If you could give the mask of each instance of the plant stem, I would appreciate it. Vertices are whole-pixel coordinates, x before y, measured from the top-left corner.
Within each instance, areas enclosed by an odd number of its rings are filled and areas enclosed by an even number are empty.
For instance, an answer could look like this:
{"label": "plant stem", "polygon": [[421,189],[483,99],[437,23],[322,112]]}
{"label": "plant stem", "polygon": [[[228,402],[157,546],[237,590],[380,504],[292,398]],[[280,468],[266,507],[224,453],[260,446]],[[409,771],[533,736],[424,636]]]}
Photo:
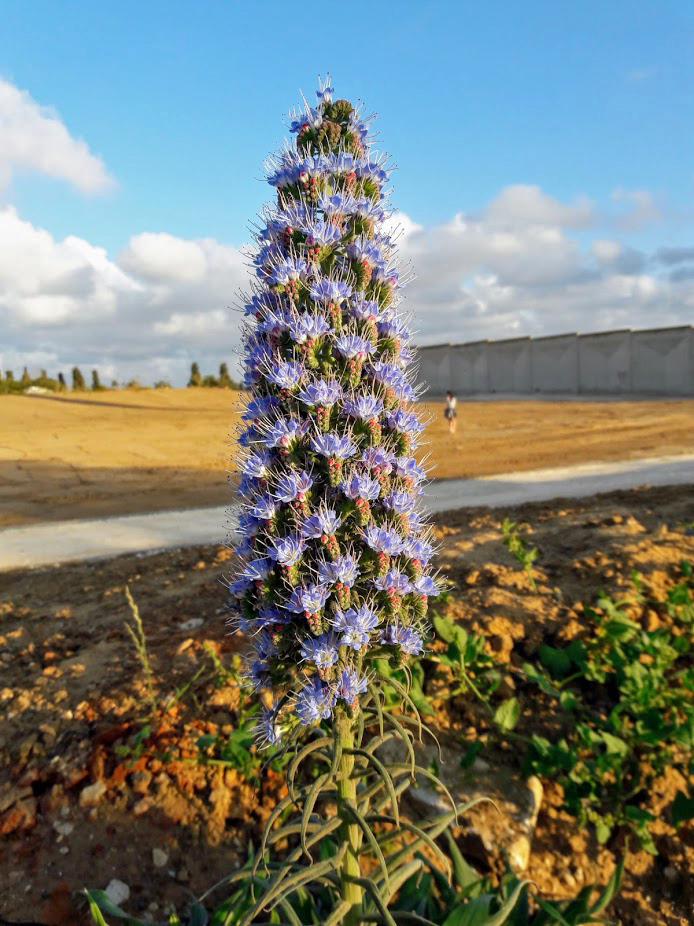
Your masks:
{"label": "plant stem", "polygon": [[347,755],[346,751],[354,748],[354,732],[351,719],[343,713],[337,721],[338,725],[338,735],[342,750],[337,781],[338,795],[338,813],[343,821],[341,837],[347,842],[348,848],[343,860],[340,872],[341,893],[342,899],[350,902],[350,908],[343,921],[344,926],[360,926],[363,900],[363,889],[352,880],[361,876],[358,852],[361,845],[361,832],[359,826],[351,820],[344,808],[345,803],[356,804],[356,780],[352,779],[355,759],[353,755]]}

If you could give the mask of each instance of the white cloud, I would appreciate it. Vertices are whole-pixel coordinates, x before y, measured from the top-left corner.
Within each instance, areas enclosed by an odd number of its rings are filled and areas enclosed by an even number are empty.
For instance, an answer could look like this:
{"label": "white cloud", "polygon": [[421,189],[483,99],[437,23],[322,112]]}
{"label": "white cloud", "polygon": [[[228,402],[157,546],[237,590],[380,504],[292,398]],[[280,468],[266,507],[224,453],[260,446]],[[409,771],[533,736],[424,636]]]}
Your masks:
{"label": "white cloud", "polygon": [[551,226],[561,226],[567,228],[581,228],[591,224],[595,219],[595,208],[591,200],[584,196],[578,197],[574,203],[564,204],[545,193],[538,186],[517,184],[506,187],[488,204],[483,213],[483,219],[487,225],[504,228],[525,228],[536,225]]}
{"label": "white cloud", "polygon": [[27,92],[0,78],[0,189],[7,185],[16,171],[34,171],[66,181],[82,192],[89,194],[102,193],[110,189],[115,183],[100,159],[91,153],[83,140],[72,137],[56,112],[35,102]]}
{"label": "white cloud", "polygon": [[647,225],[662,222],[665,216],[663,206],[657,197],[649,191],[643,190],[625,190],[617,187],[611,194],[612,201],[618,204],[624,204],[626,208],[616,216],[616,226],[623,231],[635,231]]}

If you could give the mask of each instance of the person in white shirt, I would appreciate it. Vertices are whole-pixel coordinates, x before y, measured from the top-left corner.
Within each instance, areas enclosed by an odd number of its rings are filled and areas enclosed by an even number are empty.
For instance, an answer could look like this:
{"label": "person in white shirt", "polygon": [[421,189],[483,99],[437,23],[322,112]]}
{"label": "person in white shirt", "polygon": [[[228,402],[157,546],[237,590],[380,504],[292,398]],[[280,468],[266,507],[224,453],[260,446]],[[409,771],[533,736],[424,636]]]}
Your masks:
{"label": "person in white shirt", "polygon": [[451,391],[448,391],[446,395],[446,402],[444,415],[449,424],[449,433],[455,433],[457,412],[456,411],[457,399]]}

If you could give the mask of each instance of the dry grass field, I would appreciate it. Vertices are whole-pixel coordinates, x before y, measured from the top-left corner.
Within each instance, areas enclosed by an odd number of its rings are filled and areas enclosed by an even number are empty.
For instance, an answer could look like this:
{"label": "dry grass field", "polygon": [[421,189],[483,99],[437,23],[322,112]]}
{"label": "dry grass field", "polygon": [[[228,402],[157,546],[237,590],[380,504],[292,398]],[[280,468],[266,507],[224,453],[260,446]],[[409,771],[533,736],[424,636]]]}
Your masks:
{"label": "dry grass field", "polygon": [[[230,499],[225,470],[230,469],[231,439],[238,423],[237,394],[222,390],[167,389],[40,397],[0,396],[0,526],[220,504]],[[439,479],[473,477],[594,461],[612,461],[686,452],[694,447],[694,400],[626,402],[582,401],[459,401],[458,433],[448,434],[441,402],[424,403],[433,421],[427,430],[432,476]]]}

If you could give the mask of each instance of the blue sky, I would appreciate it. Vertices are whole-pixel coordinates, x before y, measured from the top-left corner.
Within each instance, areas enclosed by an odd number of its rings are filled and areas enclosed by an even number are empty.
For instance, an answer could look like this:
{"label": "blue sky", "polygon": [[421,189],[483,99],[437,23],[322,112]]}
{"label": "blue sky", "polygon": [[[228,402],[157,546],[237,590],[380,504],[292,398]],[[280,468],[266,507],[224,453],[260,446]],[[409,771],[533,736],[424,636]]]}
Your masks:
{"label": "blue sky", "polygon": [[[383,145],[399,168],[394,178],[393,204],[407,219],[404,251],[421,277],[414,293],[436,322],[429,331],[422,323],[420,341],[551,333],[576,326],[648,325],[656,304],[669,306],[662,323],[692,321],[694,301],[689,288],[672,290],[671,273],[687,276],[687,261],[653,264],[654,255],[694,248],[694,72],[694,6],[689,2],[457,2],[258,3],[210,2],[101,3],[4,0],[0,36],[0,77],[40,107],[51,107],[75,144],[82,139],[110,179],[85,192],[65,165],[43,167],[0,144],[0,166],[7,162],[0,203],[36,231],[46,231],[56,246],[70,236],[105,250],[113,266],[146,288],[153,278],[132,255],[142,233],[164,234],[186,242],[211,240],[228,249],[248,241],[247,226],[270,192],[259,180],[262,161],[285,136],[284,118],[301,90],[312,97],[317,75],[330,70],[337,95],[362,99],[376,113]],[[18,309],[17,281],[3,279],[0,267],[0,320],[5,309],[13,339],[4,364],[41,355],[47,363],[89,362],[134,370],[142,355],[127,332],[130,304],[106,311],[100,331],[124,332],[122,349],[104,352],[102,335],[74,340],[74,312]],[[205,322],[167,324],[196,293],[170,289],[152,314],[151,349],[160,355],[160,369],[175,378],[196,349],[213,360],[220,331],[206,342],[200,331]],[[542,261],[543,241],[559,235],[571,260],[563,253],[564,280],[552,269],[554,292],[547,303],[547,267],[533,281],[495,261],[501,227],[523,241],[508,245],[524,262]],[[450,253],[446,292],[433,300],[426,264],[434,246]],[[561,291],[594,270],[598,260],[603,290],[584,293],[586,305],[601,302],[594,318],[586,318],[575,292]],[[457,214],[472,222],[473,239],[462,257],[450,225]],[[218,311],[220,291],[201,288],[199,311]],[[639,277],[631,316],[625,302],[623,276]],[[669,287],[654,296],[645,277]]]}

